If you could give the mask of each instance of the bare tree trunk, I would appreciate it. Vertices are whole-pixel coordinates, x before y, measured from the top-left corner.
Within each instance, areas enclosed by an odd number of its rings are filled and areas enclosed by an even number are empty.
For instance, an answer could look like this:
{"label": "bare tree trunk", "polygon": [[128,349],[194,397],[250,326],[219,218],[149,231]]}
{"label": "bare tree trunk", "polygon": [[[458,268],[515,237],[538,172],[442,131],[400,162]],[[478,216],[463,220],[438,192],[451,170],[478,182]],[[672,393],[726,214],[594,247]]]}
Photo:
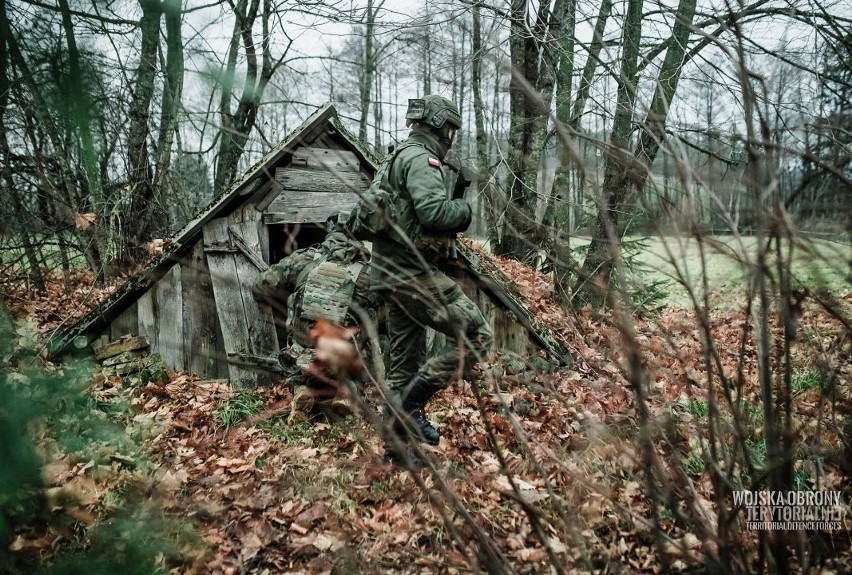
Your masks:
{"label": "bare tree trunk", "polygon": [[516,1],[512,3],[512,28],[510,42],[512,68],[510,85],[511,107],[509,166],[513,173],[509,188],[509,199],[506,206],[507,226],[497,252],[522,261],[531,261],[540,249],[545,247],[548,241],[546,229],[536,221],[535,212],[544,177],[542,161],[544,148],[548,138],[548,126],[556,79],[556,65],[559,59],[559,30],[562,25],[565,0],[556,0],[551,14],[549,3],[541,3],[532,34],[526,24],[528,8],[526,2]]}
{"label": "bare tree trunk", "polygon": [[[535,28],[535,41],[528,43],[527,62],[528,67],[532,67],[534,62],[537,62],[534,87],[529,85],[528,99],[530,143],[528,166],[525,185],[526,189],[534,192],[532,206],[534,214],[538,196],[543,190],[542,184],[544,172],[543,159],[544,147],[548,138],[548,125],[556,81],[556,65],[558,61],[559,47],[557,29],[559,23],[556,14],[560,14],[565,0],[556,0],[554,4],[555,14],[550,13],[545,2],[540,5]],[[529,239],[539,248],[545,240],[541,226],[533,226],[534,236]]]}
{"label": "bare tree trunk", "polygon": [[490,245],[494,246],[498,244],[497,223],[497,210],[498,200],[495,187],[489,182],[491,175],[489,169],[490,159],[488,137],[485,127],[485,117],[484,113],[485,105],[482,93],[482,81],[483,53],[481,23],[481,9],[479,2],[473,8],[472,49],[473,54],[472,65],[472,87],[474,103],[474,117],[476,136],[477,183],[479,189],[480,203],[485,203],[487,212],[480,209],[476,213],[485,214],[485,227]]}
{"label": "bare tree trunk", "polygon": [[377,70],[375,78],[374,104],[373,109],[374,131],[374,151],[381,156],[383,148],[382,128],[383,122],[383,107],[381,103],[382,87],[382,76]]}
{"label": "bare tree trunk", "polygon": [[181,34],[181,8],[182,0],[163,0],[163,12],[165,20],[167,53],[166,52],[165,72],[157,149],[156,176],[154,187],[157,193],[162,193],[165,189],[170,178],[170,170],[174,137],[177,126],[177,116],[180,108],[184,74],[184,58]]}
{"label": "bare tree trunk", "polygon": [[[157,203],[157,190],[154,185],[153,172],[148,148],[150,108],[153,99],[159,43],[160,27],[159,23],[162,11],[160,0],[138,0],[143,14],[139,24],[141,31],[140,61],[134,79],[135,90],[129,113],[130,121],[128,140],[128,184],[131,196],[131,206],[125,222],[128,249],[134,258],[141,258],[143,254],[143,244],[149,240],[148,227]],[[116,259],[124,254],[115,254]]]}
{"label": "bare tree trunk", "polygon": [[367,142],[367,129],[373,84],[373,78],[375,70],[375,57],[373,45],[374,41],[374,32],[376,11],[374,8],[373,0],[368,0],[366,11],[366,20],[364,54],[364,72],[360,79],[360,84],[359,88],[360,94],[361,113],[359,125],[359,139],[363,142]]}
{"label": "bare tree trunk", "polygon": [[598,65],[601,51],[603,47],[603,34],[613,5],[612,0],[602,0],[594,29],[592,42],[589,48],[588,57],[585,63],[570,119],[570,126],[576,131],[585,108],[595,71]]}
{"label": "bare tree trunk", "polygon": [[589,250],[575,291],[581,302],[588,301],[602,302],[601,297],[609,285],[610,274],[619,255],[621,237],[624,231],[624,221],[620,218],[633,192],[641,193],[648,179],[653,162],[665,137],[665,128],[669,105],[675,93],[686,56],[686,49],[696,8],[696,0],[681,0],[666,55],[658,75],[656,87],[635,155],[629,152],[629,138],[632,128],[637,69],[638,41],[641,34],[641,0],[638,7],[629,2],[624,31],[624,49],[618,92],[617,106],[606,164],[602,196]]}
{"label": "bare tree trunk", "polygon": [[628,197],[632,187],[632,180],[636,180],[636,165],[629,148],[635,102],[639,47],[641,32],[642,0],[628,0],[622,38],[622,55],[618,85],[616,109],[606,156],[603,187],[599,201],[598,211],[588,252],[575,290],[575,296],[582,303],[590,301],[600,304],[604,300],[620,243],[619,209]]}
{"label": "bare tree trunk", "polygon": [[529,135],[528,90],[527,81],[532,74],[528,67],[530,63],[529,45],[533,40],[529,36],[527,22],[527,12],[528,4],[526,0],[511,0],[510,47],[510,115],[508,163],[511,171],[507,189],[502,237],[495,250],[498,254],[509,256],[523,261],[528,252],[525,234],[531,226],[529,221],[534,207],[534,195],[526,188],[528,164],[528,156],[530,148]]}
{"label": "bare tree trunk", "polygon": [[[583,169],[582,164],[571,166],[577,154],[571,153],[570,147],[574,144],[569,139],[569,131],[574,63],[574,38],[576,26],[576,0],[566,0],[555,16],[561,20],[559,34],[561,46],[556,94],[556,129],[561,148],[560,163],[554,182],[553,188],[549,195],[542,224],[546,230],[550,230],[551,244],[549,251],[552,255],[555,295],[557,302],[564,306],[568,306],[570,301],[571,259],[570,251],[571,213],[570,207],[572,167],[580,173]],[[557,208],[563,205],[570,209],[558,212]],[[558,215],[567,220],[558,222]]]}
{"label": "bare tree trunk", "polygon": [[665,58],[658,76],[656,89],[645,121],[636,156],[645,168],[642,174],[642,180],[638,183],[641,190],[650,173],[651,167],[666,136],[665,129],[669,107],[677,88],[686,54],[686,49],[696,9],[696,0],[681,0],[676,16],[676,20]]}
{"label": "bare tree trunk", "polygon": [[[274,62],[270,50],[270,39],[269,20],[275,10],[270,0],[263,0],[261,43],[262,58],[259,69],[257,50],[253,33],[253,27],[257,18],[261,0],[251,0],[250,6],[247,0],[242,0],[234,6],[235,23],[227,59],[219,107],[220,123],[220,142],[214,182],[214,194],[219,194],[234,182],[245,144],[254,126],[266,86],[287,53]],[[245,80],[236,111],[232,111],[232,100],[234,96],[234,81],[241,42],[245,53],[246,69]]]}

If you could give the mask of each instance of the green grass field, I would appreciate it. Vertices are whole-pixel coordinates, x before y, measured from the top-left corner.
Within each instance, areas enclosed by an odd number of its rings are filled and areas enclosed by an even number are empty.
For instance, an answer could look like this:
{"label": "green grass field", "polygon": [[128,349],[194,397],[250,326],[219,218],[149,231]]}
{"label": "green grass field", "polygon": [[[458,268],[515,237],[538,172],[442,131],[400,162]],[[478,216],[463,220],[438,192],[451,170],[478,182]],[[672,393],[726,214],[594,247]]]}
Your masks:
{"label": "green grass field", "polygon": [[[741,300],[746,288],[748,278],[757,268],[758,241],[754,236],[705,236],[701,242],[693,238],[667,236],[661,237],[629,238],[628,243],[639,240],[640,245],[627,250],[627,257],[633,255],[634,269],[645,284],[660,280],[666,282],[661,289],[668,294],[665,303],[669,305],[690,305],[688,291],[682,283],[689,283],[700,297],[705,281],[713,302],[717,305]],[[796,244],[792,249],[792,272],[794,279],[794,288],[806,287],[810,290],[826,290],[836,296],[844,296],[852,291],[852,246],[824,240],[810,239]],[[772,277],[778,277],[777,262],[773,243],[772,253],[766,262]],[[573,244],[579,246],[587,244],[589,239],[577,238]],[[789,261],[791,252],[787,247],[782,256]]]}

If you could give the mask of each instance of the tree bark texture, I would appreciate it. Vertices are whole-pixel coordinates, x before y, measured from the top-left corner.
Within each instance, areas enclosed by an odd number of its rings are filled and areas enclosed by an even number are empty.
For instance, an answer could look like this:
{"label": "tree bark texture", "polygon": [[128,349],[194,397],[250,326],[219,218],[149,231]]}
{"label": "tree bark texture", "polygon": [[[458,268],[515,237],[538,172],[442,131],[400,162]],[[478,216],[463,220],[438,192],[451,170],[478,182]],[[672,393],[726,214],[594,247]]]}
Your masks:
{"label": "tree bark texture", "polygon": [[361,110],[361,114],[359,124],[359,139],[363,142],[367,141],[367,132],[375,67],[374,41],[375,13],[374,4],[373,0],[368,0],[366,11],[366,19],[364,45],[364,60],[363,64],[364,68],[363,74],[359,79],[359,85]]}
{"label": "tree bark texture", "polygon": [[489,144],[485,126],[485,104],[482,85],[483,53],[481,21],[481,7],[479,3],[473,6],[472,42],[472,57],[471,86],[473,94],[473,100],[474,120],[476,132],[475,142],[476,146],[477,182],[479,192],[480,206],[474,206],[475,210],[484,204],[484,209],[478,213],[484,213],[485,226],[488,242],[493,246],[497,246],[499,239],[497,223],[499,214],[497,206],[499,205],[496,187],[491,183]]}
{"label": "tree bark texture", "polygon": [[526,188],[530,142],[528,90],[528,78],[534,74],[530,66],[536,62],[532,55],[533,43],[527,22],[528,16],[527,0],[512,0],[511,6],[510,41],[510,115],[508,160],[510,172],[502,223],[503,234],[495,251],[499,254],[515,258],[523,261],[528,254],[531,208],[534,209],[534,192]]}
{"label": "tree bark texture", "polygon": [[510,57],[512,66],[510,85],[510,107],[509,164],[511,172],[506,205],[504,232],[496,252],[523,261],[531,261],[539,250],[547,244],[548,234],[540,222],[536,222],[535,213],[540,185],[543,152],[548,138],[548,127],[556,83],[556,67],[559,60],[559,31],[564,21],[560,16],[563,12],[565,0],[556,0],[551,13],[549,3],[540,4],[533,30],[528,27],[528,5],[525,1],[515,0],[512,4],[511,20]]}
{"label": "tree bark texture", "polygon": [[[270,52],[269,19],[274,11],[270,0],[264,0],[261,18],[262,32],[261,48],[262,56],[259,64],[253,30],[260,6],[260,0],[242,0],[234,7],[235,23],[222,81],[219,111],[220,118],[219,147],[214,184],[214,194],[219,194],[228,188],[236,178],[240,160],[250,133],[254,126],[265,88],[281,61],[274,62]],[[245,82],[235,111],[232,107],[235,89],[236,68],[241,43],[244,51],[246,65]]]}
{"label": "tree bark texture", "polygon": [[580,303],[591,301],[601,304],[605,295],[620,243],[620,209],[629,195],[636,176],[635,160],[630,151],[629,141],[632,129],[635,103],[639,47],[641,36],[642,0],[628,0],[623,30],[621,65],[618,79],[617,100],[612,130],[606,153],[603,187],[590,243],[575,293]]}
{"label": "tree bark texture", "polygon": [[[134,79],[135,89],[129,113],[130,123],[128,138],[128,185],[131,196],[130,200],[131,206],[124,223],[127,237],[127,244],[131,257],[142,258],[144,253],[144,243],[149,240],[148,229],[153,216],[152,211],[157,209],[157,191],[154,185],[153,170],[149,153],[148,142],[150,134],[150,109],[154,93],[157,65],[162,7],[159,0],[138,0],[143,13],[139,23],[141,37],[140,58]],[[118,257],[125,254],[114,254]]]}
{"label": "tree bark texture", "polygon": [[[177,127],[178,112],[180,108],[184,75],[184,57],[181,30],[181,8],[182,0],[164,0],[162,7],[164,16],[166,35],[165,79],[161,103],[159,132],[157,140],[157,153],[155,189],[159,192],[166,190],[170,179],[172,152],[172,148]],[[161,227],[155,224],[154,228],[159,228],[163,231]]]}

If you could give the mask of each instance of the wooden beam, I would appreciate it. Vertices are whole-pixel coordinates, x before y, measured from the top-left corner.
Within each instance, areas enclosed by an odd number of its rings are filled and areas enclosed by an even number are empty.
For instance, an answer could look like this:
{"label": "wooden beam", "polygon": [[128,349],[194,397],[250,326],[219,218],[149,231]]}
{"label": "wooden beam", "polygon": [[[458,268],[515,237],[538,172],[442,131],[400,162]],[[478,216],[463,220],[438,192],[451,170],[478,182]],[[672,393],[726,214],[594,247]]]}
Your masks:
{"label": "wooden beam", "polygon": [[244,254],[255,267],[262,272],[270,268],[267,263],[259,256],[252,251],[240,234],[236,229],[231,228],[230,231],[233,241],[237,249]]}
{"label": "wooden beam", "polygon": [[147,337],[143,335],[136,336],[117,341],[111,342],[103,346],[94,349],[94,356],[97,361],[102,361],[108,358],[113,357],[125,352],[148,348],[150,343]]}
{"label": "wooden beam", "polygon": [[283,190],[293,190],[303,192],[320,192],[347,193],[355,195],[364,191],[369,187],[370,181],[364,173],[348,171],[333,171],[304,167],[291,166],[276,171],[276,181]]}

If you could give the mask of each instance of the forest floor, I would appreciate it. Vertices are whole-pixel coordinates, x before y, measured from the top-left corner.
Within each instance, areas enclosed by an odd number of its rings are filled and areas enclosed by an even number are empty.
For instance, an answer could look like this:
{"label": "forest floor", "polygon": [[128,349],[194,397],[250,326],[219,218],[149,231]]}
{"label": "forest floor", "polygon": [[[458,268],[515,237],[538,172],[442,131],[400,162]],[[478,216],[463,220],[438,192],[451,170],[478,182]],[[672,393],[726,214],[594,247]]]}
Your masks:
{"label": "forest floor", "polygon": [[[155,558],[165,573],[465,573],[493,569],[496,560],[520,573],[628,573],[693,572],[712,562],[740,565],[740,572],[760,572],[761,533],[742,528],[742,510],[721,530],[719,520],[733,504],[711,475],[712,451],[730,446],[734,394],[738,413],[746,413],[742,442],[749,447],[749,465],[731,476],[734,486],[762,486],[767,460],[754,337],[749,313],[733,303],[707,315],[719,365],[727,379],[743,384],[732,393],[705,369],[703,336],[694,310],[672,305],[647,318],[630,318],[631,330],[626,332],[612,318],[585,311],[568,314],[553,303],[550,279],[519,264],[497,258],[498,265],[519,289],[531,311],[550,328],[576,359],[570,368],[552,369],[534,358],[502,353],[478,367],[478,377],[442,391],[428,413],[444,435],[438,448],[426,448],[431,469],[410,473],[382,462],[382,442],[365,417],[287,426],[290,395],[284,383],[252,391],[235,391],[222,381],[203,381],[187,373],[143,374],[122,378],[95,372],[90,381],[91,408],[119,426],[127,441],[93,440],[73,453],[48,432],[37,435],[53,512],[70,520],[18,529],[10,549],[18,558],[47,561],[70,541],[88,542],[86,533],[122,513],[161,519],[172,546]],[[837,490],[852,501],[849,437],[843,432],[852,410],[852,340],[842,321],[807,301],[795,328],[799,336],[792,355],[794,395],[791,409],[795,480],[800,488]],[[70,279],[53,275],[47,295],[7,286],[3,297],[21,323],[17,335],[30,343],[68,321],[68,311],[92,293],[91,278],[81,274]],[[850,573],[850,516],[846,514],[843,530],[790,537],[790,548],[799,545],[793,566],[819,565],[822,573]],[[648,402],[638,405],[632,384],[626,333],[638,344]],[[833,301],[849,317],[852,299],[847,286]],[[658,462],[655,482],[667,488],[657,494],[645,470],[650,457]],[[828,357],[834,370],[830,383],[819,368]],[[711,419],[722,438],[712,441]],[[654,536],[656,520],[663,536]]]}

